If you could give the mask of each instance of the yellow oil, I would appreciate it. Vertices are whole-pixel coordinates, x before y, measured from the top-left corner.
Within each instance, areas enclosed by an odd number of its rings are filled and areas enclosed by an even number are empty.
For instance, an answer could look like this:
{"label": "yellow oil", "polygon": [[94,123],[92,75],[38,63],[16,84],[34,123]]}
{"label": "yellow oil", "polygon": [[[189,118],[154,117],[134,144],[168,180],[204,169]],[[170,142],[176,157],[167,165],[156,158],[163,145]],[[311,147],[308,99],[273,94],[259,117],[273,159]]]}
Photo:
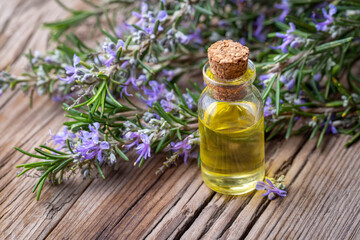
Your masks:
{"label": "yellow oil", "polygon": [[199,119],[200,143],[201,170],[203,179],[206,185],[215,191],[225,194],[236,195],[247,193],[255,189],[257,181],[263,180],[265,172],[264,155],[264,119],[263,114],[257,114],[258,110],[255,103],[243,101],[238,102],[215,102],[205,109],[203,119]]}

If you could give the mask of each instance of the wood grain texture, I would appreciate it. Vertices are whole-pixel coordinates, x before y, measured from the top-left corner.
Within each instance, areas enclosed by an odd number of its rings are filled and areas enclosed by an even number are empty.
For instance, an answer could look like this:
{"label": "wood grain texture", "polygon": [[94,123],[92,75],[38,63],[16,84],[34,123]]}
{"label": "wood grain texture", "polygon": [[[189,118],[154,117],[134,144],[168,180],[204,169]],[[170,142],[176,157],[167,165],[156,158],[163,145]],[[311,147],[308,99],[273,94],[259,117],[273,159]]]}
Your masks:
{"label": "wood grain texture", "polygon": [[[195,161],[168,169],[165,173],[158,176],[154,174],[165,157],[165,153],[149,159],[142,168],[134,167],[131,162],[124,163],[118,171],[106,169],[106,180],[95,178],[91,180],[83,180],[79,177],[73,178],[58,186],[45,185],[40,202],[36,202],[31,190],[36,178],[15,178],[17,170],[14,165],[35,161],[13,150],[13,146],[18,146],[28,150],[48,140],[48,129],[59,130],[64,118],[59,104],[53,103],[46,97],[35,97],[33,109],[29,109],[28,97],[17,91],[7,93],[0,97],[0,239],[261,239],[360,239],[360,181],[358,175],[360,167],[360,142],[347,149],[342,146],[349,138],[345,136],[325,136],[323,148],[315,149],[316,140],[308,141],[308,136],[296,136],[287,141],[282,139],[276,139],[266,145],[266,167],[268,176],[278,176],[285,173],[289,192],[287,197],[270,202],[261,196],[262,192],[254,192],[246,195],[234,197],[216,194],[204,185]],[[52,1],[39,0],[29,1],[14,0],[2,2],[0,10],[0,70],[11,64],[11,72],[19,74],[27,65],[27,60],[21,54],[30,47],[44,53],[49,44],[47,31],[39,28],[44,21],[50,21],[64,17],[67,13]],[[84,6],[81,1],[63,0],[68,6],[80,9]]]}
{"label": "wood grain texture", "polygon": [[[35,97],[33,109],[29,109],[29,97],[19,92],[8,92],[0,97],[0,136],[0,239],[44,239],[73,204],[90,182],[79,179],[75,179],[64,184],[53,188],[45,188],[42,196],[43,200],[37,204],[30,190],[37,180],[33,178],[15,179],[16,173],[15,165],[35,160],[14,151],[13,146],[18,146],[28,150],[48,140],[48,129],[52,128],[55,132],[59,130],[64,118],[59,104],[52,103],[47,97]],[[48,32],[40,27],[42,22],[56,20],[68,14],[53,1],[17,1],[2,1],[0,11],[0,70],[11,64],[11,73],[20,74],[28,65],[26,58],[22,56],[22,51],[29,48],[45,52],[48,42]],[[83,6],[80,1],[62,1],[72,7]]]}

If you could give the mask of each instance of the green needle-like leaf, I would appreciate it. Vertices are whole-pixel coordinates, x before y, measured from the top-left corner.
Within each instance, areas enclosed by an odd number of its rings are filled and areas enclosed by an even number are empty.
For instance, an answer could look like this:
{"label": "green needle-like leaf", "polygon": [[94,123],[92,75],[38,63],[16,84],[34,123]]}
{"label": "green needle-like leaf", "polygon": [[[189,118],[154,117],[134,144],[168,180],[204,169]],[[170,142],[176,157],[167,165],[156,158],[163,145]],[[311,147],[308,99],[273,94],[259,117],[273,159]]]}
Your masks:
{"label": "green needle-like leaf", "polygon": [[126,161],[129,161],[129,158],[125,155],[126,154],[122,152],[118,147],[119,146],[115,146],[115,149],[116,151],[119,155],[121,157]]}
{"label": "green needle-like leaf", "polygon": [[66,160],[57,166],[52,172],[55,174],[60,171],[66,168],[67,165],[73,161],[75,160],[73,159],[69,159],[67,160]]}
{"label": "green needle-like leaf", "polygon": [[271,89],[273,85],[275,80],[278,76],[277,74],[274,74],[271,78],[265,90],[263,91],[262,96],[263,101],[266,101],[267,97],[270,92]]}
{"label": "green needle-like leaf", "polygon": [[275,137],[286,125],[286,123],[282,123],[277,129],[273,130],[270,134],[266,139],[266,141],[269,141]]}
{"label": "green needle-like leaf", "polygon": [[65,159],[69,158],[70,155],[61,155],[63,154],[58,155],[52,154],[44,151],[38,148],[35,148],[35,152],[36,151],[41,154],[52,159]]}
{"label": "green needle-like leaf", "polygon": [[42,159],[49,159],[49,158],[44,156],[33,154],[32,154],[21,149],[17,147],[14,147],[16,150],[22,153],[31,157]]}
{"label": "green needle-like leaf", "polygon": [[[55,169],[56,166],[54,166],[50,167],[47,171],[44,172],[38,181],[35,185],[33,189],[33,193],[35,192],[39,185],[40,183],[41,185],[42,181],[45,181],[51,171]],[[39,195],[40,195],[39,191],[38,194]],[[41,188],[40,191],[41,193]]]}
{"label": "green needle-like leaf", "polygon": [[360,131],[358,131],[350,140],[346,142],[345,146],[349,147],[350,146],[358,140],[360,139]]}
{"label": "green needle-like leaf", "polygon": [[310,136],[310,140],[314,138],[319,128],[319,125],[316,125],[313,130]]}
{"label": "green needle-like leaf", "polygon": [[40,182],[39,187],[37,193],[36,200],[39,201],[42,189],[43,189],[43,186],[46,180],[46,178],[44,178],[40,181],[39,179]]}
{"label": "green needle-like leaf", "polygon": [[348,37],[348,38],[337,40],[331,42],[325,43],[316,47],[315,50],[317,53],[329,50],[330,49],[340,46],[344,44],[352,41],[353,39],[353,37]]}
{"label": "green needle-like leaf", "polygon": [[118,107],[122,110],[126,111],[131,110],[135,110],[133,109],[121,104],[113,97],[111,92],[107,84],[105,84],[108,95],[112,102]]}
{"label": "green needle-like leaf", "polygon": [[276,95],[275,100],[276,112],[276,116],[280,115],[279,114],[280,108],[280,93],[281,89],[280,88],[280,78],[278,78],[276,82],[276,93],[275,91]]}
{"label": "green needle-like leaf", "polygon": [[174,120],[170,117],[169,116],[164,110],[158,102],[155,102],[153,107],[155,111],[157,111],[158,114],[163,118],[171,125],[173,124]]}
{"label": "green needle-like leaf", "polygon": [[94,163],[99,173],[104,180],[105,178],[105,176],[99,164],[99,160],[98,162],[96,159]]}
{"label": "green needle-like leaf", "polygon": [[167,142],[168,139],[171,134],[169,134],[171,133],[167,134],[163,137],[161,139],[157,146],[156,151],[155,149],[155,153],[159,153],[161,151],[166,147],[168,143]]}
{"label": "green needle-like leaf", "polygon": [[331,120],[331,116],[330,114],[327,118],[327,119],[320,135],[319,140],[318,138],[317,148],[320,147],[320,146],[322,142],[327,129],[329,124],[330,118]]}
{"label": "green needle-like leaf", "polygon": [[104,90],[106,84],[107,87],[107,84],[104,80],[100,85],[100,86],[96,93],[93,97],[87,104],[88,106],[93,103],[102,95],[102,91]]}
{"label": "green needle-like leaf", "polygon": [[39,147],[41,147],[50,151],[53,152],[63,155],[68,155],[68,154],[54,149],[48,146],[44,145],[39,145]]}
{"label": "green needle-like leaf", "polygon": [[198,5],[194,5],[194,8],[201,13],[209,16],[211,16],[214,14],[209,10],[204,8]]}
{"label": "green needle-like leaf", "polygon": [[32,169],[33,168],[27,168],[24,170],[15,177],[19,177],[28,171]]}
{"label": "green needle-like leaf", "polygon": [[293,114],[290,119],[289,122],[287,130],[285,137],[286,139],[290,139],[288,138],[290,137],[294,122],[295,115]]}

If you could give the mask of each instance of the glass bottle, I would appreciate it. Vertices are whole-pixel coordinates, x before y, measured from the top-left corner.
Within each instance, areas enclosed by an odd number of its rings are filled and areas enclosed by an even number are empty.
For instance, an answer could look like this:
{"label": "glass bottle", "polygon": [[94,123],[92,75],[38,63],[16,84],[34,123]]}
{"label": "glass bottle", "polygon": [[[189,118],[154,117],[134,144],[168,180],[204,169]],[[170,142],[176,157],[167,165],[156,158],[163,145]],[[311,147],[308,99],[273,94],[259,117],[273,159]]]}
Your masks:
{"label": "glass bottle", "polygon": [[248,60],[247,69],[245,73],[235,79],[219,79],[212,73],[208,62],[203,69],[203,77],[207,86],[203,91],[200,97],[198,105],[200,140],[201,174],[205,184],[216,192],[233,195],[243,194],[254,190],[257,182],[264,179],[265,172],[264,149],[264,125],[263,102],[260,94],[256,87],[252,84],[256,76],[256,69],[252,61]]}

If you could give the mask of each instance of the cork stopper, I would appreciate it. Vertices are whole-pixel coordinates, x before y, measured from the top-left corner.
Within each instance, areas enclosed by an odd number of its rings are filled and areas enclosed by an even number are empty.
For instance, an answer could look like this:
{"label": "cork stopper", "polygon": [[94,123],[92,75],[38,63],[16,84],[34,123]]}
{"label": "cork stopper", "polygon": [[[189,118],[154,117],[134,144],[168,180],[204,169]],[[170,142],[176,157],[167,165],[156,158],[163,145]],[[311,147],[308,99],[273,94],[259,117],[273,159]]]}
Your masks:
{"label": "cork stopper", "polygon": [[247,70],[248,59],[249,55],[249,49],[238,42],[235,42],[231,40],[222,40],[224,41],[219,41],[211,45],[208,49],[208,56],[211,72],[218,78],[224,80],[230,80],[235,79],[239,77],[244,74]]}

